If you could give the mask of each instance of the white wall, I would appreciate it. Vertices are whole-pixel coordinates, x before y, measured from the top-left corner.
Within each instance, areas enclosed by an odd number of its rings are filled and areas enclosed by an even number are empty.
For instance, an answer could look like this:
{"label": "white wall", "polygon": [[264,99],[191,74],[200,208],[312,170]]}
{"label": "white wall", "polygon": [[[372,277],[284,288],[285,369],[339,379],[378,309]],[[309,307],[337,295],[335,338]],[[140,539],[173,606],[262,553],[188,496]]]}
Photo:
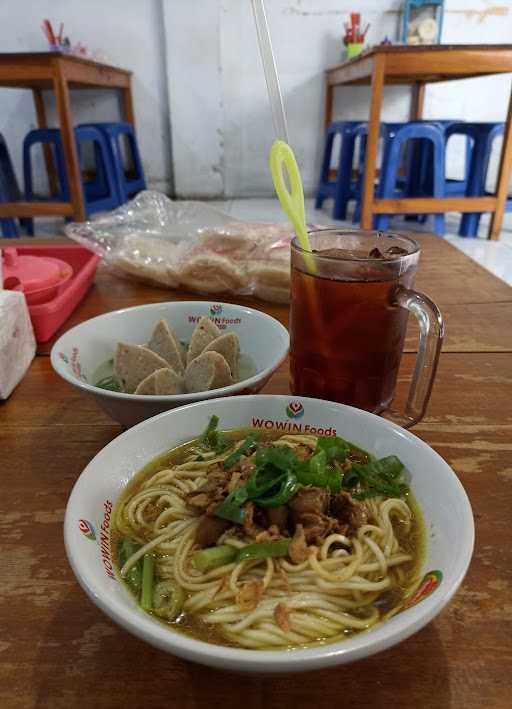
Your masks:
{"label": "white wall", "polygon": [[[166,0],[164,4],[175,179],[177,194],[182,196],[219,197],[272,195],[273,191],[267,167],[268,150],[273,138],[272,124],[249,0]],[[384,36],[397,37],[402,0],[368,0],[355,3],[350,0],[267,0],[266,5],[288,116],[290,139],[301,166],[306,191],[312,193],[316,182],[322,141],[324,69],[341,60],[343,24],[355,7],[372,26],[367,39],[369,44],[379,43]],[[459,117],[476,120],[504,120],[511,83],[508,77],[491,77],[428,87],[425,117],[440,118]],[[486,0],[447,0],[443,37],[444,43],[508,43],[512,35],[512,0],[501,0],[499,5]],[[335,118],[367,119],[369,91],[368,87],[346,87],[336,91]],[[390,87],[385,90],[383,120],[403,120],[409,117],[409,88]],[[452,171],[460,165],[460,145],[451,155]]]}
{"label": "white wall", "polygon": [[[41,51],[47,47],[39,23],[48,16],[56,27],[62,20],[71,38],[107,55],[111,62],[134,71],[134,102],[140,146],[149,186],[168,192],[171,188],[171,151],[177,195],[202,197],[263,196],[274,194],[266,162],[273,135],[273,129],[249,0],[15,0],[0,0],[0,51]],[[323,137],[323,70],[342,59],[343,23],[355,7],[371,25],[368,43],[377,43],[386,35],[397,38],[401,0],[265,0],[287,109],[291,141],[301,164],[306,191],[312,193],[316,182]],[[461,117],[477,120],[504,120],[510,87],[509,78],[500,76],[428,87],[425,117]],[[512,0],[446,0],[443,42],[511,42],[512,33]],[[31,92],[0,89],[0,131],[6,136],[18,169],[21,164],[21,145],[24,134],[36,124]],[[77,122],[115,119],[119,114],[114,92],[102,91],[73,91],[72,104]],[[344,87],[336,93],[335,118],[366,119],[369,93],[368,87]],[[405,120],[409,113],[409,89],[391,86],[385,90],[383,120]],[[460,168],[461,144],[450,152],[450,171]],[[56,125],[51,94],[47,95],[51,125]]]}
{"label": "white wall", "polygon": [[[45,39],[40,27],[43,18],[49,18],[57,31],[61,20],[65,25],[65,32],[74,44],[79,41],[91,50],[100,50],[100,56],[111,63],[134,72],[133,84],[135,112],[139,142],[147,181],[152,188],[168,191],[171,185],[170,131],[161,0],[17,0],[3,0],[0,4],[0,35],[2,52],[46,51]],[[5,136],[18,172],[21,165],[21,148],[24,135],[32,128],[37,127],[31,92],[27,91],[0,88],[0,131]],[[72,90],[72,106],[76,122],[116,120],[120,117],[116,92],[105,90]],[[57,125],[53,108],[53,96],[47,91],[45,98],[48,108],[49,126]]]}

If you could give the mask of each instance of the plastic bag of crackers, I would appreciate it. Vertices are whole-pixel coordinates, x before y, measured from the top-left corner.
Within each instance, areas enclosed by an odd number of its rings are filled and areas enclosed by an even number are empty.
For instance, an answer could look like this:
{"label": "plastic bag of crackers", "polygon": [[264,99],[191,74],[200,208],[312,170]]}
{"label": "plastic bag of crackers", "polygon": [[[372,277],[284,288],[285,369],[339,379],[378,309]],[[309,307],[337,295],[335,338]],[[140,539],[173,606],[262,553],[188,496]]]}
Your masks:
{"label": "plastic bag of crackers", "polygon": [[288,224],[270,224],[239,221],[202,202],[174,201],[159,192],[144,191],[130,202],[111,212],[100,214],[86,222],[68,224],[65,229],[66,235],[100,255],[106,264],[118,274],[167,288],[180,289],[207,295],[230,293],[255,296],[266,301],[288,303],[290,296],[290,243],[293,237],[293,228]]}

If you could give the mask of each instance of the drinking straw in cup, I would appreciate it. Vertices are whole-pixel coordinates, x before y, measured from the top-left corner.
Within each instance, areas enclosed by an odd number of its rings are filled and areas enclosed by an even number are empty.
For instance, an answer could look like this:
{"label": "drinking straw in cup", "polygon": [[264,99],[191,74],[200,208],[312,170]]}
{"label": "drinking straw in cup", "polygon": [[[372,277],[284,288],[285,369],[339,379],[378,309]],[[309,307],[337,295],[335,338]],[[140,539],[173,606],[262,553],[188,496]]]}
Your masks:
{"label": "drinking straw in cup", "polygon": [[[304,196],[302,183],[298,166],[292,150],[288,143],[287,123],[275,60],[263,0],[252,0],[252,4],[260,50],[268,92],[275,132],[277,140],[273,143],[270,154],[270,168],[273,181],[280,203],[293,225],[299,242],[304,251],[311,251],[305,220]],[[291,190],[287,189],[282,167],[286,168]],[[307,266],[314,269],[314,264],[311,259]]]}

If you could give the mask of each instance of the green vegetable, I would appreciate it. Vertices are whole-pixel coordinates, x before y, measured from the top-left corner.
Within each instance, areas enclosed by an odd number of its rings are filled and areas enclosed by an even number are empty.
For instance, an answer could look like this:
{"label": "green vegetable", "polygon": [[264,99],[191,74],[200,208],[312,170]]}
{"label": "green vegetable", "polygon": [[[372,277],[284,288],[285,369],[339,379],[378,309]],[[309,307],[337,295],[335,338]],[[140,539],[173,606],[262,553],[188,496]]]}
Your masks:
{"label": "green vegetable", "polygon": [[258,448],[254,457],[254,462],[257,468],[263,468],[270,465],[285,473],[296,465],[298,459],[292,450],[286,447],[270,447],[268,448]]}
{"label": "green vegetable", "polygon": [[351,468],[343,477],[342,484],[343,488],[354,490],[353,495],[357,500],[382,495],[390,497],[402,497],[408,490],[408,485],[400,478],[404,467],[397,456],[392,455],[366,464],[353,464]]}
{"label": "green vegetable", "polygon": [[175,620],[180,613],[182,609],[185,598],[185,594],[182,588],[172,580],[168,579],[157,583],[154,588],[152,598],[152,609],[155,614],[169,621]]}
{"label": "green vegetable", "polygon": [[298,464],[296,471],[298,481],[303,485],[310,485],[319,487],[328,488],[334,493],[341,491],[341,473],[332,465],[327,465],[328,455],[323,448],[317,452],[309,459]]}
{"label": "green vegetable", "polygon": [[326,487],[329,488],[331,493],[335,494],[341,491],[342,487],[342,475],[340,471],[334,466],[327,466],[326,471],[326,479],[327,483]]}
{"label": "green vegetable", "polygon": [[195,552],[192,556],[192,561],[196,569],[204,573],[219,567],[230,563],[236,559],[238,551],[235,547],[228,545],[220,545],[214,547],[206,548]]}
{"label": "green vegetable", "polygon": [[326,452],[327,462],[329,463],[336,461],[343,463],[346,459],[350,452],[351,448],[350,444],[346,441],[336,436],[323,436],[318,438],[317,444],[314,453],[322,451]]}
{"label": "green vegetable", "polygon": [[96,387],[101,388],[112,391],[120,392],[123,390],[120,381],[113,375],[102,378],[95,385]]}
{"label": "green vegetable", "polygon": [[342,485],[343,489],[349,490],[353,488],[360,482],[360,478],[357,472],[352,468],[344,473],[342,480]]}
{"label": "green vegetable", "polygon": [[248,499],[247,486],[244,485],[239,488],[228,495],[228,496],[215,511],[215,516],[240,524],[243,524],[244,513],[241,507]]}
{"label": "green vegetable", "polygon": [[246,488],[248,499],[255,499],[262,496],[280,483],[289,473],[281,473],[273,469],[258,468],[249,479],[245,486]]}
{"label": "green vegetable", "polygon": [[268,508],[277,507],[286,504],[296,493],[300,485],[299,484],[296,476],[293,473],[289,472],[280,476],[277,480],[277,484],[268,490],[267,494],[261,497],[255,498],[254,502],[261,507]]}
{"label": "green vegetable", "polygon": [[294,471],[298,463],[298,459],[292,450],[284,448],[264,448],[257,450],[253,460],[257,469],[247,484],[249,498],[254,500],[260,507],[276,507],[284,504],[295,495],[299,485]]}
{"label": "green vegetable", "polygon": [[[251,459],[256,469],[247,482],[229,495],[216,510],[216,516],[242,525],[244,519],[243,505],[249,500],[263,508],[271,508],[286,504],[296,493],[300,486],[314,486],[329,489],[333,495],[342,489],[351,490],[355,497],[360,499],[380,495],[396,497],[404,495],[409,487],[401,480],[402,464],[396,455],[366,463],[351,462],[348,470],[342,470],[350,464],[346,461],[353,449],[348,442],[338,437],[319,437],[313,456],[302,462],[289,447],[276,447],[258,448]],[[254,434],[249,434],[241,446],[226,459],[225,468],[229,469],[255,444]],[[208,441],[215,432],[218,422],[217,417],[212,417],[208,428],[203,437]]]}
{"label": "green vegetable", "polygon": [[237,449],[226,458],[224,462],[224,468],[228,469],[232,467],[239,462],[240,458],[248,452],[253,446],[257,439],[257,433],[251,432]]}
{"label": "green vegetable", "polygon": [[219,421],[218,415],[211,415],[208,425],[206,429],[199,438],[200,443],[204,446],[214,451],[219,455],[232,445],[232,444],[217,428]]}
{"label": "green vegetable", "polygon": [[296,492],[299,486],[296,477],[292,471],[298,461],[293,452],[286,448],[263,448],[257,450],[253,459],[256,466],[256,470],[246,483],[230,494],[216,510],[215,515],[239,524],[243,524],[244,514],[242,506],[247,500],[252,500],[261,507],[275,507],[286,503]]}
{"label": "green vegetable", "polygon": [[154,575],[155,557],[149,553],[144,555],[143,559],[142,574],[142,587],[140,605],[145,610],[152,610],[153,606],[153,595]]}
{"label": "green vegetable", "polygon": [[[126,562],[137,550],[141,547],[128,538],[124,538],[119,542],[118,551],[119,566],[122,568]],[[133,566],[132,566],[125,578],[126,581],[133,590],[138,594],[140,591],[142,583],[142,576],[141,559]]]}
{"label": "green vegetable", "polygon": [[281,539],[276,541],[261,543],[257,543],[248,545],[239,550],[237,558],[238,563],[240,561],[256,559],[264,559],[274,557],[286,556],[288,552],[288,548],[290,543],[290,539]]}

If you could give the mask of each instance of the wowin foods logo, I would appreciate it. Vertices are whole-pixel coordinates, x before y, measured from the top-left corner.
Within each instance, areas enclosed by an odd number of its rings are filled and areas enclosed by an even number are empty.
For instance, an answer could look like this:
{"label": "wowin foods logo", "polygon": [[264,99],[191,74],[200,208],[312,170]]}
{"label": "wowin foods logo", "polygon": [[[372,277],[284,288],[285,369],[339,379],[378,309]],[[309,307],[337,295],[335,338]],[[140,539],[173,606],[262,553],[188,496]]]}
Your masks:
{"label": "wowin foods logo", "polygon": [[78,523],[79,529],[82,534],[88,539],[92,541],[96,540],[96,536],[95,529],[91,522],[84,519],[80,519]]}
{"label": "wowin foods logo", "polygon": [[218,316],[222,314],[222,305],[220,304],[214,304],[210,306],[210,316]]}
{"label": "wowin foods logo", "polygon": [[304,413],[304,409],[303,405],[299,402],[290,402],[286,409],[286,413],[289,419],[297,419],[303,417]]}

